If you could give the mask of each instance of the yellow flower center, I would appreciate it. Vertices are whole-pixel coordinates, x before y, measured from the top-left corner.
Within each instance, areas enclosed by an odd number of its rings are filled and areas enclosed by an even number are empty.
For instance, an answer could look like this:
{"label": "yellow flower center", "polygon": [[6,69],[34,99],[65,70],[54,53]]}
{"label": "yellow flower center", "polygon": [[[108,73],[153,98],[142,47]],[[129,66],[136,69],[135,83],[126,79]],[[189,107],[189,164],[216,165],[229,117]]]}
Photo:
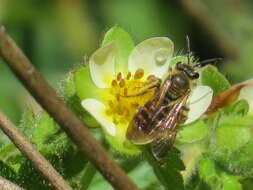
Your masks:
{"label": "yellow flower center", "polygon": [[143,77],[144,73],[143,69],[139,69],[132,75],[130,71],[124,79],[121,72],[117,73],[116,77],[112,80],[111,84],[111,88],[109,90],[111,97],[107,100],[108,104],[106,112],[106,115],[110,116],[115,124],[120,124],[118,123],[126,124],[130,122],[133,118],[136,112],[140,106],[144,105],[147,101],[151,99],[154,94],[155,90],[147,88],[150,87],[149,79],[152,75],[146,78]]}

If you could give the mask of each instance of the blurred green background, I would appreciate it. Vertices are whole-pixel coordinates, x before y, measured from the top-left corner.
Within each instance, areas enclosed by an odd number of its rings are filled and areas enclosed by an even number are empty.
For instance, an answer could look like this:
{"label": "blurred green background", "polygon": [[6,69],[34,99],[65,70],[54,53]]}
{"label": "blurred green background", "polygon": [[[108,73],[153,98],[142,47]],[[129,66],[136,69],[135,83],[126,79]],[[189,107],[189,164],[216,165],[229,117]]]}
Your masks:
{"label": "blurred green background", "polygon": [[[57,88],[58,82],[64,79],[64,75],[76,65],[82,62],[85,56],[88,56],[97,48],[106,30],[115,25],[121,26],[131,34],[136,43],[151,37],[158,36],[168,36],[175,42],[175,54],[186,53],[185,35],[189,35],[191,42],[191,49],[200,60],[216,57],[223,57],[225,61],[217,65],[228,78],[232,82],[237,82],[253,77],[253,1],[227,0],[150,0],[62,0],[0,0],[0,24],[4,26],[36,67],[46,78],[50,84]],[[1,60],[0,61],[0,108],[17,124],[24,109],[36,106],[32,99]]]}

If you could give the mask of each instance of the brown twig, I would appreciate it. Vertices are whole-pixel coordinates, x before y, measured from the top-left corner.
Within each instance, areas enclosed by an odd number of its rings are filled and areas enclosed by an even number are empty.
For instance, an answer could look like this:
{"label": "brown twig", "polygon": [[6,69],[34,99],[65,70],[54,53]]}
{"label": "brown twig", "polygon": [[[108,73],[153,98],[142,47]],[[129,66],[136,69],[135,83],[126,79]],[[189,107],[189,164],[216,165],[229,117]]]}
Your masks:
{"label": "brown twig", "polygon": [[45,80],[35,69],[30,62],[25,56],[15,43],[6,33],[3,27],[0,30],[0,54],[11,69],[28,90],[41,105],[55,120],[62,128],[67,134],[83,153],[85,153],[90,160],[94,165],[111,184],[115,189],[126,190],[133,190],[137,189],[136,185],[130,180],[124,172],[104,149],[90,134],[88,130],[84,125],[81,120],[76,117],[75,114],[68,109],[59,98],[56,93],[48,84]]}
{"label": "brown twig", "polygon": [[22,134],[7,117],[1,110],[0,112],[0,127],[1,129],[12,141],[22,153],[25,156],[29,159],[34,166],[44,177],[44,178],[48,180],[56,190],[72,190],[72,189],[62,177],[45,158],[37,151],[36,150],[33,146]]}
{"label": "brown twig", "polygon": [[3,190],[24,190],[26,189],[22,188],[6,179],[0,176],[0,189]]}
{"label": "brown twig", "polygon": [[238,57],[238,53],[236,49],[234,44],[231,43],[231,39],[229,39],[225,33],[217,26],[217,22],[214,21],[214,18],[212,18],[212,15],[208,14],[208,10],[205,6],[204,4],[199,1],[193,0],[181,0],[181,3],[183,8],[190,16],[194,18],[199,25],[206,31],[215,43],[224,56],[230,58],[234,59]]}

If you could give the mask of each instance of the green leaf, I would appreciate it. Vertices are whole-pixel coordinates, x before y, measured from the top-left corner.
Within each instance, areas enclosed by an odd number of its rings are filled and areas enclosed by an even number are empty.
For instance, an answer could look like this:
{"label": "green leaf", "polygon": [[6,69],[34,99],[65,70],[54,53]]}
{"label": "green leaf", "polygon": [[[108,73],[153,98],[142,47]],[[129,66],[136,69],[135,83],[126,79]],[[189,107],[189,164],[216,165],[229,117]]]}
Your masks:
{"label": "green leaf", "polygon": [[18,126],[27,137],[30,138],[33,133],[33,132],[35,128],[35,123],[36,117],[34,113],[31,109],[27,109],[23,114],[22,116],[20,125]]}
{"label": "green leaf", "polygon": [[242,186],[240,182],[239,181],[240,177],[236,176],[233,176],[228,174],[224,172],[221,175],[222,180],[223,182],[223,186],[222,190],[242,190]]}
{"label": "green leaf", "polygon": [[217,173],[215,163],[206,155],[204,155],[202,159],[199,161],[198,166],[198,171],[200,176],[209,186],[218,188],[217,187],[221,186],[221,180]]}
{"label": "green leaf", "polygon": [[17,177],[18,177],[16,172],[8,165],[2,161],[0,159],[0,176],[5,178],[15,183],[17,183]]}
{"label": "green leaf", "polygon": [[248,190],[253,189],[253,178],[244,178],[246,179],[242,179],[241,182],[242,185],[244,190]]}
{"label": "green leaf", "polygon": [[198,141],[202,139],[208,135],[209,131],[209,127],[203,120],[199,120],[195,122],[188,125],[186,125],[179,131],[178,136],[176,140],[177,142],[186,143],[192,143],[196,141]]}
{"label": "green leaf", "polygon": [[233,174],[245,176],[249,177],[253,175],[253,148],[252,150],[253,143],[252,132],[253,116],[246,116],[242,117],[233,115],[231,116],[227,116],[222,119],[218,126],[211,141],[210,148],[212,158],[216,160],[220,165]]}
{"label": "green leaf", "polygon": [[200,77],[202,85],[206,85],[211,87],[212,88],[214,93],[214,97],[221,93],[227,89],[231,86],[227,79],[225,78],[223,74],[222,74],[218,71],[217,71],[216,67],[212,66],[206,66],[202,71]]}
{"label": "green leaf", "polygon": [[134,47],[134,43],[131,37],[126,31],[121,28],[117,26],[113,26],[109,31],[107,31],[102,42],[102,47],[115,40],[117,48],[116,55],[116,72],[124,72],[128,71],[128,58],[130,54]]}
{"label": "green leaf", "polygon": [[19,159],[21,155],[19,151],[13,143],[9,143],[7,144],[2,147],[1,146],[0,153],[0,160],[3,161],[7,162],[8,163],[15,164],[18,159],[19,161]]}
{"label": "green leaf", "polygon": [[188,190],[211,190],[209,186],[201,179],[200,178],[198,172],[195,171],[191,176],[190,179],[188,179],[185,183],[185,189]]}
{"label": "green leaf", "polygon": [[231,105],[227,106],[223,109],[226,114],[232,114],[237,115],[244,116],[248,113],[249,109],[249,105],[247,101],[245,100],[240,100],[235,103]]}
{"label": "green leaf", "polygon": [[226,116],[228,117],[223,118],[219,125],[216,129],[216,135],[215,140],[216,138],[216,144],[219,148],[220,149],[228,149],[229,151],[233,151],[240,148],[246,144],[247,143],[248,143],[252,136],[251,133],[251,126],[253,122],[253,119],[248,117],[230,116]]}
{"label": "green leaf", "polygon": [[211,189],[220,190],[242,190],[242,187],[239,181],[240,179],[240,177],[227,173],[223,171],[217,166],[216,165],[214,161],[210,159],[211,158],[207,155],[203,155],[202,159],[199,162],[198,167],[198,171],[201,179],[202,179],[209,185]]}
{"label": "green leaf", "polygon": [[171,189],[184,190],[184,187],[182,175],[181,176],[180,171],[185,169],[184,165],[182,161],[179,156],[179,152],[177,149],[173,148],[165,159],[164,158],[165,162],[163,165],[155,159],[150,150],[145,150],[144,155],[145,153],[145,157],[150,165],[152,166],[155,174],[157,178],[164,187],[164,188],[168,190]]}
{"label": "green leaf", "polygon": [[40,173],[38,173],[36,169],[35,170],[29,161],[25,161],[21,166],[19,170],[18,177],[18,184],[25,188],[26,189],[31,189],[31,190],[35,188],[36,186],[36,190],[52,190],[52,186],[51,188],[47,181],[44,180]]}
{"label": "green leaf", "polygon": [[89,187],[96,173],[96,168],[90,163],[88,163],[85,168],[84,174],[83,175],[81,179],[82,184],[80,190],[87,190]]}
{"label": "green leaf", "polygon": [[[43,145],[49,143],[47,142],[51,140],[52,135],[58,132],[59,128],[52,118],[45,112],[42,112],[36,121],[34,128],[35,128],[33,132],[31,140],[36,144],[38,149],[41,150],[39,149],[43,148]],[[27,126],[27,128],[31,128],[33,126]]]}

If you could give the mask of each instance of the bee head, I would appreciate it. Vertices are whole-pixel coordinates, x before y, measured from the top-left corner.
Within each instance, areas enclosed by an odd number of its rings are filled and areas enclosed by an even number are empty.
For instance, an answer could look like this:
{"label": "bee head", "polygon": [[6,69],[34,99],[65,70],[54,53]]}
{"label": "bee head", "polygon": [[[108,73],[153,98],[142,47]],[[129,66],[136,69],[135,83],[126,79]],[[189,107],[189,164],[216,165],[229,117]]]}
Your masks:
{"label": "bee head", "polygon": [[188,64],[180,62],[179,61],[176,65],[176,69],[179,71],[181,71],[185,73],[190,79],[198,79],[199,77],[199,73],[195,71],[193,67]]}

